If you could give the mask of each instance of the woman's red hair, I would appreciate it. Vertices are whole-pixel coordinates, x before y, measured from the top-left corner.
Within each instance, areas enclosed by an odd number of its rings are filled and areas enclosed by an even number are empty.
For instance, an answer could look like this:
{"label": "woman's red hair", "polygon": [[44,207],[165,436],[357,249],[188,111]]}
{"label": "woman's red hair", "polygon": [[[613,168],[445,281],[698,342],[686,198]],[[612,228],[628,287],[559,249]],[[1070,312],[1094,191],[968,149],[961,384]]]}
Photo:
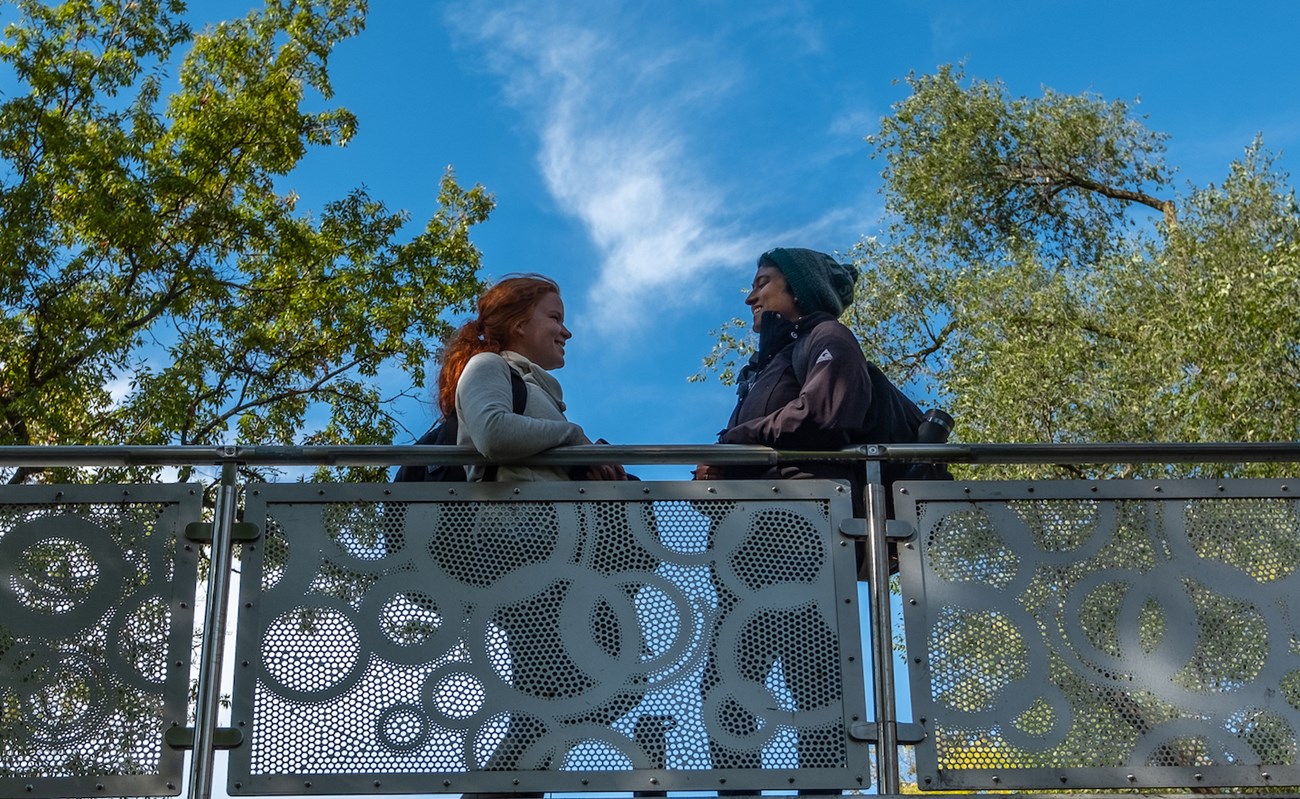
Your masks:
{"label": "woman's red hair", "polygon": [[478,299],[478,316],[460,327],[445,346],[441,357],[442,365],[438,383],[438,404],[444,419],[455,415],[455,398],[456,386],[467,363],[474,355],[483,352],[500,352],[509,345],[514,328],[530,319],[536,305],[545,294],[560,294],[558,283],[544,276],[530,273],[505,277],[486,291]]}

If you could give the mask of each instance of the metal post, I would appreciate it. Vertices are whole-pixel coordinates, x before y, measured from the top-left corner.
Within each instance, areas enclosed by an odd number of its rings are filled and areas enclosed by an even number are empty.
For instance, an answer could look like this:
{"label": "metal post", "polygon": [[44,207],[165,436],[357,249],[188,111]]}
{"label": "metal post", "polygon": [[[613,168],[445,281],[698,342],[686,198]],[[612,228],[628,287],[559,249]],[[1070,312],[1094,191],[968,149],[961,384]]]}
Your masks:
{"label": "metal post", "polygon": [[222,476],[216,499],[210,559],[209,579],[199,661],[194,744],[192,754],[189,796],[193,799],[210,799],[214,777],[213,766],[228,599],[231,579],[233,530],[236,518],[236,463],[227,460],[222,466]]}
{"label": "metal post", "polygon": [[886,533],[886,500],[879,461],[866,461],[866,507],[869,535],[867,543],[869,573],[870,623],[877,736],[877,756],[878,792],[882,794],[896,794],[900,792],[900,769],[898,759],[898,735],[894,685],[892,628],[889,585],[889,557]]}

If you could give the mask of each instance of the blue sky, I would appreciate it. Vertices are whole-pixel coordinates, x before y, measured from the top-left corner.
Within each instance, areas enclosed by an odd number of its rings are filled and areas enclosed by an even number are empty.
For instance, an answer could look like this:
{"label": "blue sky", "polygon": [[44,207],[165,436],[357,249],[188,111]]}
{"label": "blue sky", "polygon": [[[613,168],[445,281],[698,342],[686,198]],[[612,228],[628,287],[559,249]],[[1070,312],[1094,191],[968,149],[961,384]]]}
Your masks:
{"label": "blue sky", "polygon": [[[505,0],[490,3],[373,1],[365,33],[339,46],[331,61],[336,100],[360,116],[360,133],[345,150],[315,150],[286,182],[313,206],[363,183],[377,197],[423,221],[433,211],[438,177],[449,164],[464,184],[481,183],[496,196],[497,210],[472,236],[483,253],[485,276],[538,270],[562,284],[574,338],[561,377],[572,417],[594,437],[635,444],[711,442],[730,412],[734,393],[714,380],[688,384],[712,342],[709,332],[744,311],[742,300],[758,253],[778,244],[843,252],[881,227],[880,165],[863,139],[907,92],[899,78],[963,60],[969,77],[1003,80],[1014,95],[1091,92],[1110,99],[1138,100],[1151,128],[1169,133],[1169,162],[1179,168],[1180,185],[1219,181],[1256,133],[1290,165],[1300,144],[1300,63],[1292,55],[1300,24],[1300,3],[1278,0],[1236,6],[1219,2],[971,1],[830,2]],[[252,0],[193,2],[195,21],[242,13]],[[398,409],[414,434],[427,426],[432,409],[410,401]]]}

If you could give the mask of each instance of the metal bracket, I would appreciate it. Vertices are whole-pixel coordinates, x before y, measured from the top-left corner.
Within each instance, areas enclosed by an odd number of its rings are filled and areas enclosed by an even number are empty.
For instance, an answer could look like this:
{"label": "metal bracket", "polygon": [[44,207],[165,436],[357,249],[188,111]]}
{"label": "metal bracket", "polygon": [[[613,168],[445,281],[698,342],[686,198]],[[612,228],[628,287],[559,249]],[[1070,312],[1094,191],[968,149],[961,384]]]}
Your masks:
{"label": "metal bracket", "polygon": [[[201,543],[211,543],[213,539],[213,533],[212,524],[207,522],[193,522],[186,525],[185,532],[185,539]],[[232,541],[239,542],[255,541],[259,539],[261,534],[260,528],[252,522],[236,522],[232,527]]]}
{"label": "metal bracket", "polygon": [[839,532],[846,536],[856,538],[866,538],[869,534],[868,520],[854,517],[849,517],[841,519],[839,527]]}
{"label": "metal bracket", "polygon": [[[194,749],[195,731],[192,727],[173,726],[167,729],[164,735],[164,741],[171,749],[185,749],[190,750]],[[228,727],[218,727],[214,730],[213,745],[215,749],[226,750],[237,748],[243,745],[244,739],[242,731],[238,728]]]}
{"label": "metal bracket", "polygon": [[[854,538],[866,538],[869,534],[870,528],[868,520],[854,517],[841,519],[838,532],[846,536]],[[916,531],[910,524],[904,521],[891,519],[886,521],[885,533],[887,540],[894,541],[911,539]]]}
{"label": "metal bracket", "polygon": [[[918,744],[925,740],[927,736],[925,729],[919,723],[909,722],[900,722],[896,724],[897,732],[897,741],[901,744]],[[878,724],[874,722],[860,722],[851,725],[849,733],[851,740],[873,743],[879,741]]]}
{"label": "metal bracket", "polygon": [[886,521],[885,529],[886,539],[893,541],[905,540],[910,539],[915,535],[915,528],[909,523],[903,520],[890,519]]}

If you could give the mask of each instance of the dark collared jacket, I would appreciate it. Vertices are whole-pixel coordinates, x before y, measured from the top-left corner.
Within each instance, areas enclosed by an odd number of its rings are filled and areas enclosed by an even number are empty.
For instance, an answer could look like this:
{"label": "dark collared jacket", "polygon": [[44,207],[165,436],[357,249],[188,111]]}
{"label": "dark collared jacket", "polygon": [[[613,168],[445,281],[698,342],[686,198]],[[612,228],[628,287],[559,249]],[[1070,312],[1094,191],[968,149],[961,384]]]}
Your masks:
{"label": "dark collared jacket", "polygon": [[[764,445],[787,450],[836,450],[859,444],[916,442],[922,411],[866,359],[853,333],[828,313],[813,313],[793,323],[770,311],[762,319],[759,348],[739,376],[738,401],[726,429],[719,434],[719,443]],[[740,478],[813,477],[848,480],[854,488],[854,510],[861,515],[864,478],[860,465],[810,461],[776,467],[727,467],[724,476]],[[884,475],[887,484],[895,478],[888,463]],[[796,353],[802,363],[794,364]],[[808,339],[796,347],[799,338]]]}

